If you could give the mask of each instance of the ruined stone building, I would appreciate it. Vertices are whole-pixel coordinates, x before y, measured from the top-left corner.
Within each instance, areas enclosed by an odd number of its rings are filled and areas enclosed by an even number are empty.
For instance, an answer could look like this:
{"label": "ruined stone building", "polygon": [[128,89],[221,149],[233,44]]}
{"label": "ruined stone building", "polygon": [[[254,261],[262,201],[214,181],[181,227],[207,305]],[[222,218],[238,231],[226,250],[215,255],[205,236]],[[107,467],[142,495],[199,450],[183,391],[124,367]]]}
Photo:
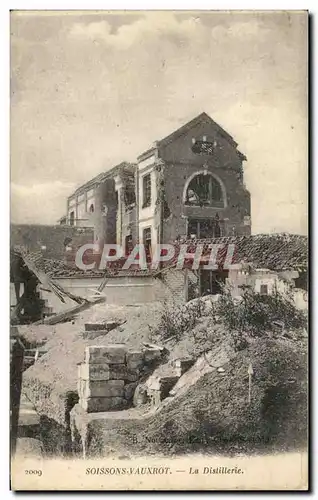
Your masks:
{"label": "ruined stone building", "polygon": [[243,163],[247,158],[238,150],[236,141],[206,114],[202,113],[194,119],[164,138],[155,142],[153,146],[138,157],[136,163],[124,162],[108,171],[99,175],[77,189],[67,200],[67,215],[60,220],[61,224],[94,228],[94,240],[102,245],[107,242],[121,244],[127,251],[137,243],[144,243],[148,249],[159,243],[171,243],[181,238],[217,238],[222,236],[249,235],[251,230],[250,223],[250,194],[245,188],[243,176]]}
{"label": "ruined stone building", "polygon": [[[12,269],[11,274],[11,305],[13,310],[23,303],[24,312],[32,315],[49,314],[69,308],[74,301],[68,297],[61,302],[60,295],[62,290],[90,301],[105,279],[105,292],[108,302],[120,305],[162,301],[170,297],[174,301],[186,301],[197,296],[222,293],[222,284],[229,283],[234,296],[239,296],[246,285],[259,294],[271,294],[277,288],[296,292],[300,308],[306,307],[307,267],[307,238],[299,235],[251,235],[250,212],[250,195],[244,186],[243,163],[247,158],[238,150],[235,140],[206,114],[203,113],[154,145],[138,157],[136,163],[125,162],[95,177],[77,189],[67,200],[67,211],[56,226],[11,224]],[[158,269],[133,267],[129,269],[98,269],[99,252],[87,256],[97,265],[89,270],[79,269],[75,264],[76,252],[84,243],[121,244],[127,256],[136,243],[144,243],[150,254],[157,243],[173,243],[175,250],[174,262],[166,262]],[[186,241],[189,252],[194,251],[199,241],[204,250],[198,271],[191,271],[191,267],[175,268],[180,247]],[[209,256],[211,245],[218,245],[217,268],[212,270],[204,267],[203,262]],[[229,246],[234,250],[230,268],[223,265]],[[53,291],[48,289],[45,276],[54,281]],[[41,311],[37,309],[39,298],[43,304]],[[32,274],[31,287],[25,283]],[[33,263],[30,270],[25,260]]]}

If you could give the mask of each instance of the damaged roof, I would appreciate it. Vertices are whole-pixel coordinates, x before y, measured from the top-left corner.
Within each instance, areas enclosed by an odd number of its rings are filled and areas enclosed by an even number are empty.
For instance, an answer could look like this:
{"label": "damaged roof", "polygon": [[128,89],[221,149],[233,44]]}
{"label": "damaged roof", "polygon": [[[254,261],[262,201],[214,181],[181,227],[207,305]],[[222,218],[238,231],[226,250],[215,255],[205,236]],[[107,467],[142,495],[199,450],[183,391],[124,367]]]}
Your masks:
{"label": "damaged roof", "polygon": [[[308,266],[308,236],[285,234],[262,234],[248,236],[234,236],[208,239],[182,240],[175,242],[176,252],[174,259],[163,263],[163,269],[175,267],[178,257],[178,250],[181,244],[187,244],[187,251],[194,253],[197,245],[203,245],[202,255],[206,257],[205,264],[211,252],[211,245],[221,245],[217,254],[217,266],[222,267],[225,261],[230,245],[234,245],[231,264],[250,263],[254,268],[268,269],[273,271],[296,270],[306,270]],[[112,263],[110,268],[100,270],[98,267],[90,270],[83,270],[76,267],[74,262],[68,263],[64,261],[44,258],[40,252],[27,254],[28,258],[33,261],[39,271],[44,272],[50,279],[87,277],[91,278],[135,276],[158,276],[162,270],[153,270],[149,268],[145,270],[132,267],[126,270],[121,269],[125,259]]]}
{"label": "damaged roof", "polygon": [[308,237],[303,235],[298,235],[283,233],[278,234],[262,234],[246,236],[234,236],[217,238],[189,240],[177,243],[189,244],[188,251],[191,252],[191,246],[194,250],[198,244],[203,245],[203,254],[210,254],[211,250],[209,245],[223,245],[223,251],[218,252],[218,260],[217,264],[221,266],[224,262],[229,245],[234,245],[233,251],[232,264],[247,263],[251,264],[256,268],[263,268],[275,271],[307,269],[308,265]]}
{"label": "damaged roof", "polygon": [[[123,271],[120,267],[116,267],[113,262],[112,268],[102,269],[101,270],[97,267],[89,270],[84,270],[68,264],[64,262],[51,259],[43,259],[42,266],[46,273],[51,277],[55,279],[60,278],[79,278],[83,277],[94,278],[112,277],[137,276],[150,276],[154,274],[150,269],[145,270],[137,268],[131,268]],[[120,264],[124,262],[123,260]]]}
{"label": "damaged roof", "polygon": [[82,185],[75,190],[68,198],[69,199],[93,187],[102,183],[107,179],[115,176],[119,174],[126,174],[133,173],[135,169],[135,163],[123,162],[118,165],[114,167],[107,171],[103,172],[99,174]]}
{"label": "damaged roof", "polygon": [[34,275],[40,283],[51,290],[62,302],[65,302],[65,297],[69,298],[80,304],[87,301],[85,298],[72,294],[64,289],[60,284],[56,283],[53,279],[54,276],[48,274],[45,270],[44,260],[41,252],[29,252],[24,247],[18,246],[10,248],[10,282],[16,283],[28,281]]}

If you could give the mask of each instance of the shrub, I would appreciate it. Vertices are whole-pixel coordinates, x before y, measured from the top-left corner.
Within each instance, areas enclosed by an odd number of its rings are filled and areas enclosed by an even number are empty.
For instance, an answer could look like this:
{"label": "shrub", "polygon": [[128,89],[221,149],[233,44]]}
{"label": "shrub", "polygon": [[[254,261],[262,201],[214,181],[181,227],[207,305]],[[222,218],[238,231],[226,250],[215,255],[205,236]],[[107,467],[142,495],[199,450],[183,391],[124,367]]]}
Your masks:
{"label": "shrub", "polygon": [[201,299],[196,299],[186,304],[180,305],[172,304],[166,301],[163,303],[162,314],[159,323],[155,329],[152,329],[152,334],[157,335],[162,339],[165,340],[172,338],[176,340],[179,340],[185,332],[193,328],[197,323],[200,318],[206,314],[206,303]]}
{"label": "shrub", "polygon": [[261,295],[251,290],[250,287],[245,287],[241,299],[233,298],[229,288],[224,287],[223,292],[216,306],[216,313],[220,318],[226,327],[234,336],[234,340],[237,348],[242,348],[246,347],[247,341],[247,337],[259,337],[265,334],[266,332],[275,330],[279,324],[283,332],[286,329],[298,329],[306,327],[307,321],[305,314],[296,308],[291,295],[281,293],[276,289],[272,295]]}

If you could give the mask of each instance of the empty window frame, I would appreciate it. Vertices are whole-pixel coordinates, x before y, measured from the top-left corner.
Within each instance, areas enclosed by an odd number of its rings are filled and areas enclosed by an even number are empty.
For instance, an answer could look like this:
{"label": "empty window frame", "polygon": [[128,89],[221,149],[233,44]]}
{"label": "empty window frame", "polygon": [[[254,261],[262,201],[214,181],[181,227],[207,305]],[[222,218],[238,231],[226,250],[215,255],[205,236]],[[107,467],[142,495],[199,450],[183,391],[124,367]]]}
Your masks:
{"label": "empty window frame", "polygon": [[125,255],[128,256],[131,252],[133,249],[133,242],[132,235],[127,235],[125,238]]}
{"label": "empty window frame", "polygon": [[190,218],[188,221],[188,237],[191,238],[203,239],[208,238],[217,238],[221,237],[223,232],[220,222],[218,218],[210,219],[194,219]]}
{"label": "empty window frame", "polygon": [[142,182],[143,190],[143,197],[142,208],[145,208],[150,206],[151,204],[151,175],[150,173],[143,176]]}
{"label": "empty window frame", "polygon": [[128,186],[125,188],[124,195],[124,200],[126,208],[128,208],[134,205],[136,201],[135,191],[134,186]]}
{"label": "empty window frame", "polygon": [[223,207],[224,204],[221,186],[219,182],[212,175],[208,174],[199,174],[192,179],[189,184],[186,193],[185,205],[204,206],[212,206]]}
{"label": "empty window frame", "polygon": [[75,214],[73,210],[71,213],[70,211],[70,215],[69,217],[70,221],[70,225],[73,226],[74,226],[75,218]]}
{"label": "empty window frame", "polygon": [[146,258],[151,257],[151,228],[145,228],[143,231],[143,243],[145,248]]}

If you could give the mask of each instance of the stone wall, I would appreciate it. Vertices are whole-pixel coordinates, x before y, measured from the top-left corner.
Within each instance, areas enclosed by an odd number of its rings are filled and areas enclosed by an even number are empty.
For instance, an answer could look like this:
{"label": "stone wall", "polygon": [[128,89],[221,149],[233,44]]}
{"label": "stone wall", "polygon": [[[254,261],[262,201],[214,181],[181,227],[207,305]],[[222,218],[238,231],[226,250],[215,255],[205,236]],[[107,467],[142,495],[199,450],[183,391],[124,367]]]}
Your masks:
{"label": "stone wall", "polygon": [[122,410],[131,406],[133,400],[134,392],[138,384],[140,377],[148,365],[161,356],[161,350],[154,347],[138,351],[129,350],[125,344],[110,344],[103,346],[90,346],[85,348],[84,363],[78,364],[78,386],[79,404],[82,409],[88,413],[114,411]]}
{"label": "stone wall", "polygon": [[94,241],[99,243],[101,250],[104,244],[112,244],[116,243],[116,222],[117,204],[114,178],[107,179],[96,188],[95,193],[94,230]]}

